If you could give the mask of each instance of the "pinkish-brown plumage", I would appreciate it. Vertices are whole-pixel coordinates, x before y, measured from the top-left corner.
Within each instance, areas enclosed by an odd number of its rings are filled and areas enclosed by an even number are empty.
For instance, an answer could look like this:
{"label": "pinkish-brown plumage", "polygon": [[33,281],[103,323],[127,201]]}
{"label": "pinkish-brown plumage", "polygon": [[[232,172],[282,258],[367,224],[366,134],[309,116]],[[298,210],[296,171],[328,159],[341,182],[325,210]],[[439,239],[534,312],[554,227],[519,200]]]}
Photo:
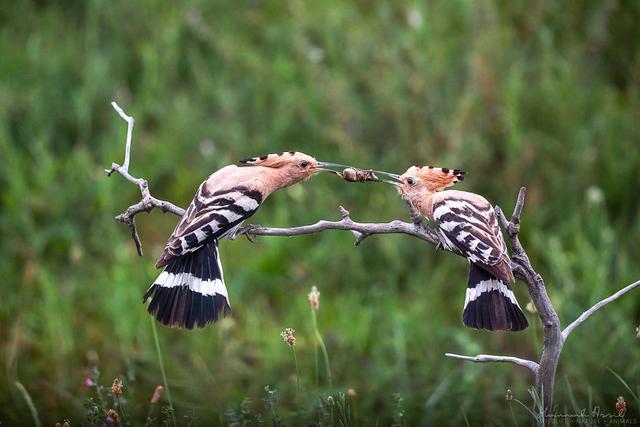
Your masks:
{"label": "pinkish-brown plumage", "polygon": [[[161,323],[173,327],[183,327],[191,329],[195,326],[202,327],[218,319],[220,311],[229,312],[228,296],[218,252],[218,240],[234,234],[244,220],[252,216],[271,193],[302,181],[319,171],[336,172],[318,167],[319,163],[313,157],[297,152],[283,152],[243,160],[244,168],[233,165],[226,166],[210,175],[200,186],[193,200],[168,240],[162,255],[156,264],[157,268],[166,267],[144,296],[144,301],[151,298],[148,309]],[[332,164],[321,164],[328,167]]]}
{"label": "pinkish-brown plumage", "polygon": [[[213,211],[220,210],[213,207],[216,203],[220,204],[221,195],[227,194],[226,199],[232,196],[236,198],[232,204],[238,206],[246,211],[233,216],[232,222],[248,218],[267,197],[276,190],[288,187],[306,179],[318,171],[317,162],[314,158],[303,153],[295,152],[284,152],[247,159],[240,161],[249,166],[243,167],[229,165],[222,168],[210,175],[201,185],[186,213],[176,227],[169,239],[162,255],[156,264],[156,268],[160,268],[166,265],[173,257],[181,255],[184,250],[189,249],[180,244],[185,235],[211,222],[210,217]],[[229,196],[227,191],[235,188],[241,189]]]}
{"label": "pinkish-brown plumage", "polygon": [[462,253],[470,262],[469,280],[463,315],[463,320],[466,325],[474,328],[493,330],[521,330],[527,327],[527,320],[519,306],[508,283],[514,280],[506,245],[499,226],[494,208],[484,197],[473,193],[453,190],[441,191],[464,179],[464,172],[456,169],[438,168],[427,166],[412,166],[401,176],[393,175],[404,199],[421,214],[435,223],[442,245],[447,249]]}

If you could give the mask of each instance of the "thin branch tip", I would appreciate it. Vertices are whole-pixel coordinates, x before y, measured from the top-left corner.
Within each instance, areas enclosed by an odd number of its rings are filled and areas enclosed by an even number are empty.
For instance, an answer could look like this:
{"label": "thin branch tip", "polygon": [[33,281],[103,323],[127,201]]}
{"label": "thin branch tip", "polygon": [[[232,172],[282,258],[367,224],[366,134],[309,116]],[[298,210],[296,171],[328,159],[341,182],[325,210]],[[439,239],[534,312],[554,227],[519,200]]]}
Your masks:
{"label": "thin branch tip", "polygon": [[504,229],[508,231],[509,225],[509,221],[506,217],[502,209],[497,205],[495,205],[494,209],[501,227]]}
{"label": "thin branch tip", "polygon": [[116,101],[112,101],[111,104],[112,106],[120,116],[122,118],[129,123],[134,123],[135,121],[134,117],[127,115],[123,109],[118,105]]}
{"label": "thin branch tip", "polygon": [[141,200],[137,203],[128,207],[126,211],[116,217],[117,220],[128,225],[131,230],[131,236],[134,241],[137,252],[141,257],[143,253],[141,242],[135,224],[135,215],[141,212],[150,212],[155,206],[166,212],[170,212],[180,216],[184,215],[185,210],[169,202],[157,199],[150,194],[147,180],[143,178],[136,178],[129,173],[130,157],[132,134],[135,119],[131,116],[127,115],[121,107],[115,101],[111,101],[111,105],[121,118],[127,122],[127,134],[125,142],[125,158],[122,165],[113,162],[110,169],[105,169],[106,176],[111,176],[114,172],[118,172],[122,176],[130,182],[138,186],[141,193]]}
{"label": "thin branch tip", "polygon": [[452,353],[445,353],[445,356],[448,357],[471,362],[478,363],[503,362],[512,363],[530,369],[535,374],[537,374],[539,369],[539,365],[533,361],[510,356],[502,356],[481,354],[476,356],[469,356]]}
{"label": "thin branch tip", "polygon": [[639,287],[640,287],[640,280],[630,284],[623,288],[606,298],[600,301],[587,310],[573,322],[565,328],[562,332],[562,336],[564,340],[579,326],[598,310],[613,301],[619,298],[623,295]]}
{"label": "thin branch tip", "polygon": [[520,221],[521,214],[524,207],[526,195],[526,187],[522,186],[518,193],[517,200],[512,217],[511,223],[519,225]]}
{"label": "thin branch tip", "polygon": [[350,212],[345,208],[341,205],[339,205],[339,211],[342,219],[348,219],[350,216]]}

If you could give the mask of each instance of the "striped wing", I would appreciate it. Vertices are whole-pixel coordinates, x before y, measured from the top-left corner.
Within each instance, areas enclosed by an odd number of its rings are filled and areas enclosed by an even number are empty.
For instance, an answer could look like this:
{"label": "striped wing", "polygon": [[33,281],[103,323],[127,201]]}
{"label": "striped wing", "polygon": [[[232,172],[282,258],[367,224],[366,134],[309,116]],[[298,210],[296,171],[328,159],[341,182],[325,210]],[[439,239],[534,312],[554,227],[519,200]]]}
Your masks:
{"label": "striped wing", "polygon": [[238,186],[228,189],[217,191],[211,194],[207,194],[205,182],[199,188],[192,202],[168,241],[163,255],[156,266],[160,267],[167,264],[170,259],[196,250],[212,240],[222,238],[238,227],[242,222],[254,214],[262,201],[261,193],[243,186]]}
{"label": "striped wing", "polygon": [[440,233],[449,249],[457,249],[464,254],[467,259],[481,266],[498,278],[507,281],[512,279],[510,263],[506,246],[497,219],[495,211],[489,202],[477,195],[467,198],[463,196],[464,192],[456,192],[456,196],[448,197],[444,191],[441,196],[434,200],[433,211],[433,217],[438,226]]}

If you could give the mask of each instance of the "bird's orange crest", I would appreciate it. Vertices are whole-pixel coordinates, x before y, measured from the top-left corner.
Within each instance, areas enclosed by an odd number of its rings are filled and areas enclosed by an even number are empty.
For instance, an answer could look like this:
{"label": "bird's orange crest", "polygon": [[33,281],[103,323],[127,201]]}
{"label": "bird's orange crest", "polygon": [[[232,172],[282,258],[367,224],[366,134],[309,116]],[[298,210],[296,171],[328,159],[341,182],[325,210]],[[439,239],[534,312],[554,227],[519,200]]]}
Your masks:
{"label": "bird's orange crest", "polygon": [[439,191],[451,186],[460,181],[464,180],[465,172],[458,169],[454,169],[416,165],[409,168],[402,176],[408,178],[412,177],[419,179],[428,190],[433,191]]}
{"label": "bird's orange crest", "polygon": [[248,165],[262,166],[274,168],[279,168],[289,164],[295,163],[306,159],[310,163],[315,163],[315,159],[301,152],[287,151],[289,152],[282,152],[263,155],[258,157],[254,157],[242,160],[239,162]]}

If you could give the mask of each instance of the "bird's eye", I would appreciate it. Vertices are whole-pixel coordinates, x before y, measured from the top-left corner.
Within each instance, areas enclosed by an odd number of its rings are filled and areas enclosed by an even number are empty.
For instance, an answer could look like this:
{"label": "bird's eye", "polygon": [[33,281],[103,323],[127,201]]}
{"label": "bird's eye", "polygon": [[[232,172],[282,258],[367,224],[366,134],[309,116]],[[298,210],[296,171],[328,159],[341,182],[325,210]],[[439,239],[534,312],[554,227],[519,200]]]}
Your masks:
{"label": "bird's eye", "polygon": [[407,181],[407,184],[412,186],[413,185],[415,184],[415,180],[412,178],[407,178],[406,183]]}
{"label": "bird's eye", "polygon": [[308,161],[304,160],[300,162],[300,167],[305,168],[309,165]]}

